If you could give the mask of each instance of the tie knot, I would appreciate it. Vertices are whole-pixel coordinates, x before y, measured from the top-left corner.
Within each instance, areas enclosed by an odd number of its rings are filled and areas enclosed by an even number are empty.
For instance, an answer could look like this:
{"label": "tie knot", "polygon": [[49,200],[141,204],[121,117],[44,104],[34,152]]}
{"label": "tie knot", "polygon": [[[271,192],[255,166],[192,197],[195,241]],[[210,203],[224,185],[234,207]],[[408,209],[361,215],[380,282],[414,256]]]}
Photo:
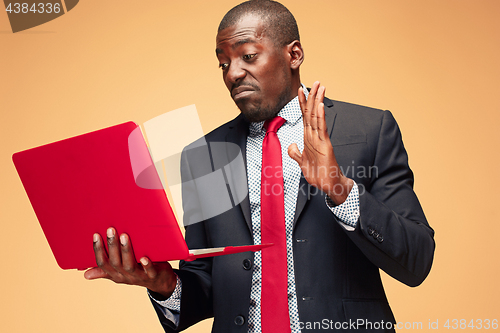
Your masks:
{"label": "tie knot", "polygon": [[271,132],[272,132],[276,133],[279,128],[284,124],[286,120],[283,118],[279,116],[277,116],[273,118],[268,120],[264,123],[264,128],[266,129],[266,133]]}

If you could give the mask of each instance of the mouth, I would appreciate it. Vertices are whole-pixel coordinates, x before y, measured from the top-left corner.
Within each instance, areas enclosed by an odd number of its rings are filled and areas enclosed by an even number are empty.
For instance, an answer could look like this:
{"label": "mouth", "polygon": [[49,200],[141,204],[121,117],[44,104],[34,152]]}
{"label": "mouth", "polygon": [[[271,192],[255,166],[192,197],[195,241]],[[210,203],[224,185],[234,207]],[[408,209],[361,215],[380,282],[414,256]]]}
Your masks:
{"label": "mouth", "polygon": [[240,99],[245,98],[252,94],[255,90],[253,87],[249,86],[238,86],[231,91],[231,97],[232,97],[234,101],[236,101]]}

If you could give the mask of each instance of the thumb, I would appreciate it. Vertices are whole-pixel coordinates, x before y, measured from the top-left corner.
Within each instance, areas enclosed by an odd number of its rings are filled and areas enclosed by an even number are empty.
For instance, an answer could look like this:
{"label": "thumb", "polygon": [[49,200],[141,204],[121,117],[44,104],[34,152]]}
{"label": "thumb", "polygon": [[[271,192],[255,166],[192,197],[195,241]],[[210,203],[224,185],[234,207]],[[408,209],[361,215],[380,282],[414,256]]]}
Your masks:
{"label": "thumb", "polygon": [[154,266],[152,262],[147,258],[146,257],[142,257],[141,259],[140,257],[140,262],[144,270],[144,271],[150,279],[155,279],[157,276],[157,271]]}
{"label": "thumb", "polygon": [[92,280],[102,278],[108,278],[109,280],[109,275],[100,268],[98,267],[94,267],[96,268],[92,268],[86,271],[84,274],[85,279],[90,280]]}
{"label": "thumb", "polygon": [[302,159],[302,155],[299,150],[296,143],[292,143],[288,148],[288,153],[290,157],[294,160],[300,165],[301,165]]}

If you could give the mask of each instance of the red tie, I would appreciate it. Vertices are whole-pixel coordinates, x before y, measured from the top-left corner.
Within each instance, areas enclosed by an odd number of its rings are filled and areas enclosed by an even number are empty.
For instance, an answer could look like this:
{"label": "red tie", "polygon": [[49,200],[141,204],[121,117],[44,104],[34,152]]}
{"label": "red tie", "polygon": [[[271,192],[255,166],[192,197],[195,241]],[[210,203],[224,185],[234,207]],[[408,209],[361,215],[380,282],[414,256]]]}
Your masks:
{"label": "red tie", "polygon": [[267,131],[263,141],[262,154],[261,199],[261,243],[275,243],[269,248],[262,250],[262,280],[261,303],[261,321],[263,333],[282,333],[291,332],[288,303],[287,281],[287,260],[284,202],[284,184],[283,180],[281,146],[276,133],[286,120],[280,117],[276,117],[267,121],[264,125]]}

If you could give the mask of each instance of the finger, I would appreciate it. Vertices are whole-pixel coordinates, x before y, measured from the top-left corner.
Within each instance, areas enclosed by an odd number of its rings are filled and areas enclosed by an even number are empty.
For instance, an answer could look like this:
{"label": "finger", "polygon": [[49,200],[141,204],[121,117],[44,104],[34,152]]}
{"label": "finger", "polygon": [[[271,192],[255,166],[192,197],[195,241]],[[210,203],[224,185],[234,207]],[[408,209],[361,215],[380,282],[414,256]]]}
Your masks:
{"label": "finger", "polygon": [[128,235],[126,234],[121,234],[119,240],[120,238],[121,252],[121,257],[123,270],[128,273],[133,273],[138,266],[135,257],[130,239]]}
{"label": "finger", "polygon": [[324,104],[322,103],[321,102],[318,108],[318,131],[317,129],[319,139],[323,141],[324,141],[328,138],[328,134],[326,124],[325,115]]}
{"label": "finger", "polygon": [[307,129],[309,125],[309,121],[310,115],[307,108],[307,99],[306,99],[304,91],[302,87],[300,87],[299,90],[299,96],[298,94],[299,100],[299,104],[301,109],[303,121],[304,131],[305,135],[307,133]]}
{"label": "finger", "polygon": [[307,99],[308,101],[308,106],[311,107],[314,105],[314,100],[316,96],[319,86],[320,88],[320,83],[319,81],[315,81],[309,93],[309,95]]}
{"label": "finger", "polygon": [[307,101],[307,115],[304,119],[304,136],[305,140],[313,140],[316,134],[315,133],[316,124],[315,120],[316,114],[316,108],[315,103],[318,90],[320,82],[316,81],[313,85],[309,94]]}
{"label": "finger", "polygon": [[317,82],[315,82],[309,92],[307,99],[305,98],[305,94],[301,87],[300,90],[304,93],[304,97],[301,104],[300,104],[303,116],[304,124],[305,127],[309,125],[309,121],[308,117],[309,117],[312,105],[311,102],[311,96],[313,96],[314,95],[317,88]]}
{"label": "finger", "polygon": [[100,268],[98,267],[94,268],[92,268],[86,271],[84,274],[85,279],[90,280],[98,279],[101,278],[105,278],[110,279],[109,275]]}
{"label": "finger", "polygon": [[142,257],[141,259],[140,257],[140,262],[147,276],[151,279],[155,279],[157,275],[157,272],[153,264],[148,258],[144,257]]}
{"label": "finger", "polygon": [[93,236],[93,244],[96,261],[97,265],[101,269],[111,277],[112,277],[113,271],[115,275],[117,273],[109,263],[107,254],[101,236],[97,233],[96,232]]}
{"label": "finger", "polygon": [[288,153],[290,157],[294,160],[300,165],[301,165],[302,159],[302,155],[299,150],[296,143],[292,143],[288,148]]}
{"label": "finger", "polygon": [[325,88],[326,87],[323,86],[319,87],[316,95],[314,99],[314,107],[312,111],[311,109],[311,129],[315,132],[318,128],[318,109],[319,105],[323,102]]}
{"label": "finger", "polygon": [[323,101],[325,97],[326,87],[324,86],[319,87],[322,88],[320,92],[318,93],[319,97],[318,95],[319,102],[323,102]]}
{"label": "finger", "polygon": [[298,91],[298,96],[299,104],[303,115],[304,117],[304,111],[307,106],[307,102],[304,91],[302,87],[300,87]]}
{"label": "finger", "polygon": [[313,111],[315,104],[315,100],[320,83],[319,81],[315,81],[309,93],[307,100],[307,105],[306,107],[308,111],[308,113],[311,113]]}
{"label": "finger", "polygon": [[120,271],[122,270],[121,251],[118,239],[117,240],[116,230],[112,227],[107,229],[107,241],[108,247],[109,263],[115,270]]}

